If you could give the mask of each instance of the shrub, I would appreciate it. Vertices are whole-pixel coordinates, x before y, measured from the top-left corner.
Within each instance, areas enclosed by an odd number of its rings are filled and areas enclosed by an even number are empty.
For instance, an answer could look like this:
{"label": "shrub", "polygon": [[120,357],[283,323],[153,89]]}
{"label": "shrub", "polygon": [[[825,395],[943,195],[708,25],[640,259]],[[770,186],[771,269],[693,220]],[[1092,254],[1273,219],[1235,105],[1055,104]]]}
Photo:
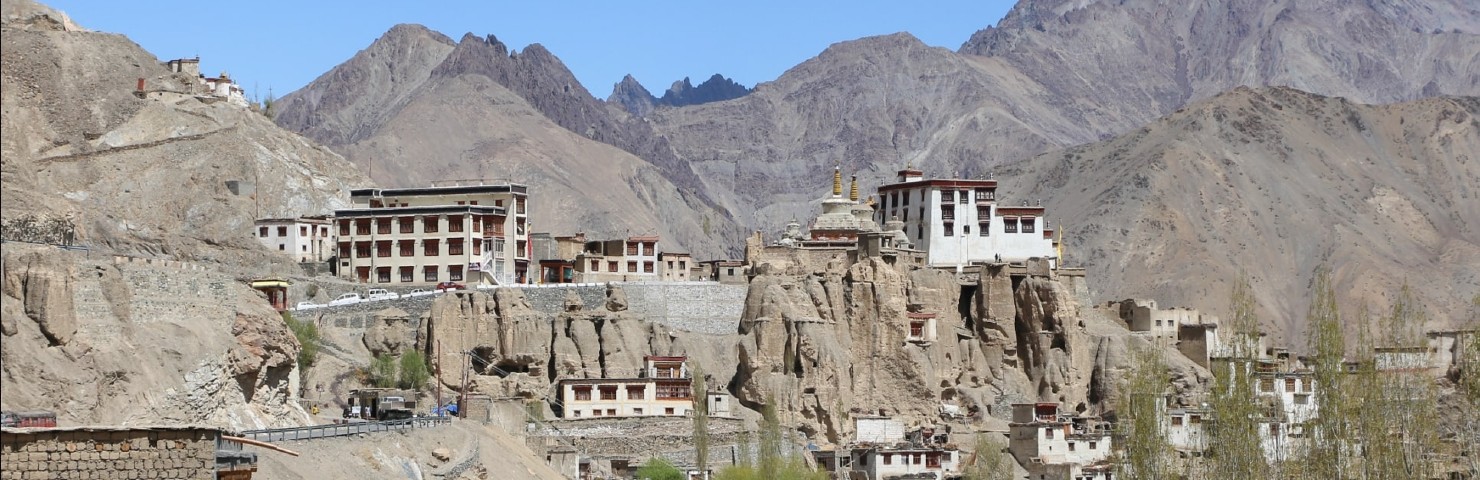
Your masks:
{"label": "shrub", "polygon": [[311,321],[297,321],[291,312],[284,311],[282,315],[284,321],[297,339],[300,344],[300,350],[297,361],[300,369],[305,369],[314,364],[320,345],[320,336],[315,323]]}
{"label": "shrub", "polygon": [[397,366],[395,358],[385,354],[377,356],[372,362],[369,373],[370,381],[375,387],[386,388],[393,387],[397,379]]}
{"label": "shrub", "polygon": [[401,357],[400,362],[399,383],[401,388],[416,390],[422,389],[426,384],[430,376],[426,360],[424,356],[420,351],[406,351]]}
{"label": "shrub", "polygon": [[641,480],[684,480],[684,475],[673,465],[664,459],[658,458],[651,458],[638,469],[634,478]]}

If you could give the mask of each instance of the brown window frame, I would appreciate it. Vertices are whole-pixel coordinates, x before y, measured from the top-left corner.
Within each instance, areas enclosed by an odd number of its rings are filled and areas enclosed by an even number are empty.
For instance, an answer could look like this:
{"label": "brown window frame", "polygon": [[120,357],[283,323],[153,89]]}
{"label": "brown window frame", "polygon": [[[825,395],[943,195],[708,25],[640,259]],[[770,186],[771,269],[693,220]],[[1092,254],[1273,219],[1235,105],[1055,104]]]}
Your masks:
{"label": "brown window frame", "polygon": [[464,281],[464,265],[448,265],[448,273],[449,281],[457,282]]}
{"label": "brown window frame", "polygon": [[400,283],[410,283],[414,281],[414,266],[403,266],[399,268]]}
{"label": "brown window frame", "polygon": [[399,240],[398,245],[399,253],[398,251],[399,256],[406,257],[415,257],[415,240]]}
{"label": "brown window frame", "polygon": [[423,241],[423,256],[441,256],[440,239],[427,239]]}
{"label": "brown window frame", "polygon": [[449,238],[447,241],[447,248],[448,252],[447,255],[452,256],[459,256],[464,255],[464,246],[462,238]]}
{"label": "brown window frame", "polygon": [[450,233],[459,233],[464,231],[465,223],[465,219],[463,215],[455,216],[449,215],[447,218],[447,231]]}
{"label": "brown window frame", "polygon": [[399,233],[406,234],[411,234],[415,233],[415,219],[412,217],[398,217],[399,229]]}
{"label": "brown window frame", "polygon": [[423,267],[423,282],[438,282],[440,275],[438,266],[434,265],[427,265]]}
{"label": "brown window frame", "polygon": [[439,231],[440,216],[431,215],[429,216],[423,217],[422,221],[423,225],[423,233],[438,233]]}

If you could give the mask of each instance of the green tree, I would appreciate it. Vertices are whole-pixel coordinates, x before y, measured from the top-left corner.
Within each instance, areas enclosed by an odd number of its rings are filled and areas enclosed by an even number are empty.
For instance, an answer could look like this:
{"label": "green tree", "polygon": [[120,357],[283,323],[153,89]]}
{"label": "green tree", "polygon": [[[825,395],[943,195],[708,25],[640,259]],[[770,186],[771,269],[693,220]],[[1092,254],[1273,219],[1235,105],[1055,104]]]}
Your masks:
{"label": "green tree", "polygon": [[641,480],[684,480],[684,474],[671,463],[661,458],[654,457],[645,462],[636,472],[635,478]]}
{"label": "green tree", "polygon": [[1004,447],[1003,443],[992,438],[992,434],[983,432],[977,434],[973,453],[968,457],[962,470],[965,480],[1012,480],[1014,472],[1014,461],[1003,451]]}
{"label": "green tree", "polygon": [[383,354],[375,357],[371,364],[369,372],[370,383],[377,387],[384,388],[394,387],[397,380],[397,363],[395,358],[387,354]]}
{"label": "green tree", "polygon": [[1224,359],[1213,362],[1214,385],[1209,397],[1212,421],[1205,425],[1210,452],[1208,457],[1210,478],[1268,478],[1270,469],[1261,445],[1259,419],[1262,415],[1254,388],[1254,363],[1260,354],[1258,346],[1261,332],[1250,287],[1246,279],[1241,278],[1235,286],[1232,295],[1232,315],[1226,323],[1227,330]]}
{"label": "green tree", "polygon": [[691,369],[693,409],[693,428],[692,441],[695,451],[695,467],[700,471],[708,470],[709,444],[709,430],[707,426],[708,417],[707,392],[706,380],[702,368],[696,362]]}
{"label": "green tree", "polygon": [[1376,345],[1407,351],[1411,349],[1418,354],[1392,354],[1378,362],[1376,357],[1365,353],[1372,351],[1372,342],[1364,340],[1361,346],[1364,356],[1353,396],[1360,402],[1357,425],[1366,448],[1362,450],[1364,474],[1369,478],[1430,478],[1432,466],[1428,458],[1437,451],[1437,394],[1432,380],[1426,372],[1428,366],[1427,355],[1422,354],[1425,341],[1421,329],[1427,322],[1427,316],[1412,295],[1411,289],[1405,285],[1396,298],[1388,314],[1380,318],[1380,327]]}
{"label": "green tree", "polygon": [[1123,441],[1121,448],[1123,461],[1117,463],[1121,478],[1132,478],[1156,480],[1172,478],[1171,449],[1161,428],[1162,405],[1166,402],[1170,380],[1160,346],[1147,345],[1132,352],[1132,368],[1122,386],[1120,398],[1116,408],[1117,428]]}
{"label": "green tree", "polygon": [[760,474],[765,478],[776,478],[782,466],[782,433],[775,397],[771,395],[762,409],[762,419],[757,464]]}
{"label": "green tree", "polygon": [[314,364],[320,348],[320,335],[316,325],[313,321],[298,321],[290,311],[284,311],[281,316],[300,344],[300,351],[297,359],[300,369],[306,369]]}
{"label": "green tree", "polygon": [[1352,477],[1353,451],[1348,440],[1353,438],[1352,431],[1358,413],[1353,400],[1348,394],[1345,354],[1347,342],[1329,272],[1323,267],[1315,272],[1312,298],[1307,317],[1308,339],[1310,346],[1314,385],[1314,397],[1320,406],[1320,412],[1307,430],[1307,447],[1304,461],[1299,463],[1300,470],[1305,478],[1331,479]]}
{"label": "green tree", "polygon": [[412,350],[403,353],[400,360],[399,379],[400,388],[419,390],[425,387],[430,375],[425,356],[419,351]]}

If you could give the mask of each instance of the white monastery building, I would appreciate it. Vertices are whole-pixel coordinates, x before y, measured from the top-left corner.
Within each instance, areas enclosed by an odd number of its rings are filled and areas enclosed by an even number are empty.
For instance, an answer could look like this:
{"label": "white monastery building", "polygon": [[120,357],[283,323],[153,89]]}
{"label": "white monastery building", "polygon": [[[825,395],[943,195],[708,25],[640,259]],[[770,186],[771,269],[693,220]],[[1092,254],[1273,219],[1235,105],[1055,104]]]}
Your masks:
{"label": "white monastery building", "polygon": [[[691,379],[687,370],[684,356],[657,356],[649,355],[644,357],[645,363],[643,376],[632,378],[606,378],[564,379],[557,384],[561,396],[562,416],[567,419],[602,417],[683,416],[688,414],[693,405]],[[717,401],[727,415],[729,409],[721,396]],[[716,399],[710,398],[711,407],[716,406]]]}
{"label": "white monastery building", "polygon": [[417,283],[466,282],[499,284],[526,283],[531,254],[527,226],[527,186],[518,184],[485,185],[384,189],[377,188],[351,190],[352,208],[335,211],[339,276],[365,283]]}
{"label": "white monastery building", "polygon": [[256,238],[266,247],[290,256],[299,262],[326,262],[334,253],[330,222],[325,216],[306,216],[295,218],[276,218],[260,219],[254,222]]}
{"label": "white monastery building", "polygon": [[1057,256],[1053,234],[1044,217],[1045,209],[1041,206],[1014,206],[998,205],[995,180],[949,179],[925,179],[921,171],[909,167],[898,172],[896,183],[878,187],[877,221],[880,225],[896,218],[904,223],[904,232],[917,249],[927,251],[927,265],[934,267],[957,267],[979,262],[1021,262],[1034,257],[1054,259],[1050,266],[1057,266]]}

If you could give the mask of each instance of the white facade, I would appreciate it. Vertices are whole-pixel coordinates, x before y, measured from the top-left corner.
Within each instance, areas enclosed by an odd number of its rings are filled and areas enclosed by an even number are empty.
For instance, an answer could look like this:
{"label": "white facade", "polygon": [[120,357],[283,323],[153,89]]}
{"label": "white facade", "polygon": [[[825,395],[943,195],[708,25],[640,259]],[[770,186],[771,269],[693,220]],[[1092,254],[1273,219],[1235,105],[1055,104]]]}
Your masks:
{"label": "white facade", "polygon": [[1009,448],[1016,460],[1036,478],[1073,478],[1087,467],[1105,462],[1112,454],[1112,437],[1107,425],[1100,422],[1098,418],[1060,415],[1057,404],[1047,403],[1013,405],[1013,421],[1009,426]]}
{"label": "white facade", "polygon": [[574,267],[578,282],[617,282],[656,281],[660,280],[657,244],[660,238],[656,236],[643,236],[618,240],[596,241],[587,242],[584,249],[574,260]]}
{"label": "white facade", "polygon": [[905,438],[905,430],[903,424],[899,421],[888,417],[855,415],[855,442],[866,443],[877,443],[882,444],[903,442]]}
{"label": "white facade", "polygon": [[1173,409],[1166,412],[1163,418],[1163,428],[1168,442],[1174,450],[1181,452],[1203,452],[1207,450],[1207,438],[1204,425],[1206,421],[1210,419],[1210,413],[1200,409]]}
{"label": "white facade", "polygon": [[904,232],[916,248],[927,252],[927,264],[933,267],[965,266],[975,262],[1021,262],[1034,257],[1057,259],[1052,230],[1048,228],[1042,206],[1007,206],[996,203],[996,180],[939,179],[924,179],[918,170],[907,169],[899,172],[897,183],[881,186],[878,190],[877,216],[880,224],[896,217],[905,224]]}
{"label": "white facade", "polygon": [[334,254],[333,239],[328,220],[324,218],[301,217],[289,219],[260,219],[255,222],[254,236],[266,247],[292,257],[299,262],[319,262],[326,261]]}
{"label": "white facade", "polygon": [[[685,357],[646,356],[645,361],[644,376],[639,378],[595,379],[566,379],[559,382],[562,415],[566,419],[645,416],[685,416],[692,410],[693,403],[691,379],[686,368]],[[727,399],[720,399],[721,407],[728,413]],[[713,399],[709,399],[711,408],[716,406]]]}
{"label": "white facade", "polygon": [[697,280],[691,277],[694,264],[691,255],[685,253],[663,252],[658,255],[658,269],[660,273],[660,280],[670,282],[680,282]]}
{"label": "white facade", "polygon": [[530,247],[527,229],[527,187],[516,184],[395,189],[363,189],[350,192],[354,208],[336,211],[337,249],[340,277],[368,283],[430,283],[445,282],[524,283],[528,281]]}

